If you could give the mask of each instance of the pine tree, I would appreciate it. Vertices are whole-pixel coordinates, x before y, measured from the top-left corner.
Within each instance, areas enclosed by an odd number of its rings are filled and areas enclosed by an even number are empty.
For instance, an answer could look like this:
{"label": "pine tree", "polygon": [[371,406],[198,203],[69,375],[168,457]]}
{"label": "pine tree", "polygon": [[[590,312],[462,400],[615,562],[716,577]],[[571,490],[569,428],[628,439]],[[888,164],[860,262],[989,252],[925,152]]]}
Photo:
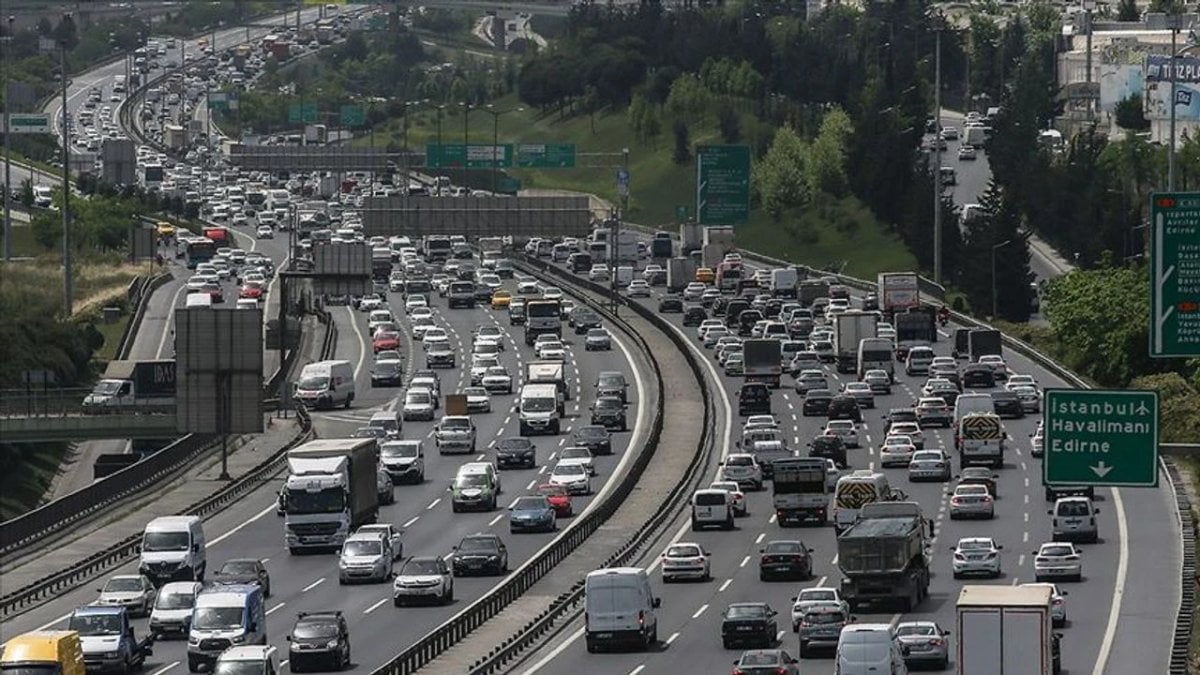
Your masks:
{"label": "pine tree", "polygon": [[1029,265],[1030,254],[1026,239],[1021,230],[1021,217],[1014,200],[993,181],[980,200],[982,211],[967,223],[963,253],[958,277],[977,313],[990,315],[993,305],[993,282],[995,289],[995,304],[998,317],[1018,322],[1027,320],[1030,314],[1032,297],[1031,283],[1035,280]]}

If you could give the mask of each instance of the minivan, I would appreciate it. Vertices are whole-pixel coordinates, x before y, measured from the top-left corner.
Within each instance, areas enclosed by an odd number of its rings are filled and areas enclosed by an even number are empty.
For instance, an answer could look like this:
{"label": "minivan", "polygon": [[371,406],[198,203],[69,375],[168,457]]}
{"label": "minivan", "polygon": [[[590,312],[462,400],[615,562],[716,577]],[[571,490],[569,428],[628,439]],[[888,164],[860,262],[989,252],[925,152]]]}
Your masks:
{"label": "minivan", "polygon": [[918,374],[924,375],[928,374],[930,365],[932,364],[935,354],[931,348],[923,346],[914,346],[909,351],[905,363],[905,373],[911,376]]}
{"label": "minivan", "polygon": [[608,645],[632,644],[644,650],[657,642],[657,621],[656,610],[661,606],[661,600],[653,595],[647,572],[643,568],[623,567],[596,570],[589,573],[585,581],[585,639],[588,652],[593,653]]}
{"label": "minivan", "polygon": [[757,414],[772,414],[770,389],[763,383],[748,383],[742,385],[738,390],[738,415],[747,416]]}
{"label": "minivan", "polygon": [[295,384],[294,398],[315,409],[329,409],[341,405],[348,409],[355,398],[355,380],[352,366],[348,360],[331,360],[312,363],[305,366]]}
{"label": "minivan", "polygon": [[369,420],[367,426],[370,427],[383,429],[386,434],[387,439],[394,440],[401,438],[402,424],[399,414],[394,412],[384,412],[374,413]]}
{"label": "minivan", "polygon": [[185,638],[188,633],[196,597],[203,590],[203,583],[196,581],[180,581],[165,584],[157,593],[149,621],[149,630],[156,640],[175,634]]}
{"label": "minivan", "polygon": [[187,659],[189,672],[198,672],[202,666],[211,666],[222,652],[232,644],[247,645],[254,644],[267,645],[265,605],[261,586],[248,584],[222,586],[206,589],[197,596],[188,637]]}
{"label": "minivan", "polygon": [[707,526],[717,526],[727,530],[732,530],[734,526],[733,496],[728,491],[721,489],[701,489],[694,493],[691,502],[691,526],[693,531],[698,531]]}
{"label": "minivan", "polygon": [[853,623],[843,628],[838,639],[835,670],[840,675],[907,675],[908,672],[900,645],[890,624],[880,623]]}
{"label": "minivan", "polygon": [[206,541],[201,519],[196,516],[163,516],[150,521],[145,527],[140,551],[139,572],[151,580],[156,586],[172,581],[186,580],[191,581],[203,581],[206,567]]}
{"label": "minivan", "polygon": [[1060,497],[1048,512],[1052,517],[1052,541],[1078,541],[1090,543],[1096,543],[1098,539],[1098,527],[1096,517],[1099,511],[1088,497]]}

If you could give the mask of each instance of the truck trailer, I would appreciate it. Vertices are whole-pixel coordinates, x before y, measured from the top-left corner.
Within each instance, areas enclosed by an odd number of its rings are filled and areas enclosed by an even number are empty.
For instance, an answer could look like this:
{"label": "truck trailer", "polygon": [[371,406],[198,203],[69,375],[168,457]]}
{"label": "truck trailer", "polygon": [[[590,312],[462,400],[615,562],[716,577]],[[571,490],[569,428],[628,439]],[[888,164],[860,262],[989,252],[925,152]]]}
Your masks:
{"label": "truck trailer", "polygon": [[743,345],[744,365],[744,378],[746,382],[759,382],[767,384],[770,388],[779,388],[782,374],[782,349],[780,340],[768,339],[753,339],[745,341]]}
{"label": "truck trailer", "polygon": [[774,461],[772,483],[773,495],[772,499],[778,522],[782,528],[794,523],[811,522],[822,526],[827,522],[829,495],[826,473],[827,469],[825,460],[817,457],[778,459]]}
{"label": "truck trailer", "polygon": [[886,319],[897,313],[907,311],[920,305],[918,274],[914,272],[884,272],[877,275],[877,292],[879,309],[883,312]]}
{"label": "truck trailer", "polygon": [[289,474],[284,488],[285,540],[291,554],[313,549],[337,550],[358,526],[375,521],[378,514],[378,486],[379,448],[375,438],[315,439],[287,452]]}
{"label": "truck trailer", "polygon": [[696,263],[691,257],[678,257],[667,260],[667,288],[672,292],[682,292],[687,285],[695,280]]}

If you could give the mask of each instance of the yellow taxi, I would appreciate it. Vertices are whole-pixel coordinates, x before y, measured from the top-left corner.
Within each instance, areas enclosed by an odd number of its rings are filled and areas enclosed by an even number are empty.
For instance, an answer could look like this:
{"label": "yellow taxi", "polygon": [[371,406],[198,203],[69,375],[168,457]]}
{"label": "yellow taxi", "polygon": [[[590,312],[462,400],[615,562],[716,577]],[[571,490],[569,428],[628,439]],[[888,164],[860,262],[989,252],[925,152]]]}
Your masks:
{"label": "yellow taxi", "polygon": [[156,224],[156,230],[159,237],[167,237],[174,236],[176,232],[176,227],[168,221],[158,221]]}
{"label": "yellow taxi", "polygon": [[498,290],[494,291],[491,298],[491,305],[492,309],[501,309],[506,308],[510,305],[512,297],[511,292],[499,288]]}
{"label": "yellow taxi", "polygon": [[715,273],[711,268],[705,267],[698,267],[695,273],[695,280],[702,283],[711,284],[715,282]]}

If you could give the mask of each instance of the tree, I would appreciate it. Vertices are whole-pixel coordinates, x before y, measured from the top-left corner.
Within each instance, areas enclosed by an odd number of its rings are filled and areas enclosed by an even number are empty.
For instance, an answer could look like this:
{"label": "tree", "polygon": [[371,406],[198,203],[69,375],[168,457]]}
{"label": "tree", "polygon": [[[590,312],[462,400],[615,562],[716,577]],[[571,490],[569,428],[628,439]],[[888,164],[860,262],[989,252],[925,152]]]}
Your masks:
{"label": "tree", "polygon": [[1144,131],[1150,129],[1150,122],[1145,116],[1141,96],[1137,94],[1132,94],[1118,103],[1115,110],[1116,121],[1119,126],[1125,129],[1139,131]]}
{"label": "tree", "polygon": [[817,137],[812,142],[806,168],[808,191],[812,194],[822,192],[832,196],[842,196],[848,190],[848,180],[846,172],[846,149],[849,139],[853,133],[853,127],[849,116],[838,106],[827,113],[822,121]]}
{"label": "tree", "polygon": [[691,161],[691,151],[690,134],[687,123],[681,119],[676,119],[673,126],[675,146],[673,156],[674,163],[680,165],[686,164]]}
{"label": "tree", "polygon": [[776,220],[780,219],[786,209],[802,205],[807,200],[805,175],[806,149],[802,140],[790,126],[785,126],[777,131],[768,150],[761,160],[754,164],[752,185],[763,208]]}
{"label": "tree", "polygon": [[626,116],[630,129],[633,133],[634,137],[639,141],[645,141],[646,137],[646,117],[650,107],[644,96],[640,94],[635,94],[632,99],[626,111]]}
{"label": "tree", "polygon": [[1140,18],[1140,11],[1135,0],[1120,0],[1118,11],[1118,21],[1129,22],[1138,21]]}
{"label": "tree", "polygon": [[681,75],[672,83],[666,104],[667,110],[674,115],[690,122],[697,122],[702,120],[711,100],[711,95],[696,75],[686,73]]}
{"label": "tree", "polygon": [[718,109],[718,126],[722,140],[726,143],[730,144],[738,142],[741,138],[740,118],[736,110],[730,105],[726,103],[721,105]]}
{"label": "tree", "polygon": [[1029,251],[1027,242],[1020,230],[1021,217],[1014,200],[994,180],[981,198],[982,213],[972,218],[967,225],[966,240],[960,273],[960,282],[975,309],[990,312],[993,305],[993,287],[997,316],[1013,321],[1026,321],[1030,315],[1032,296],[1031,283],[1035,279],[1029,267]]}
{"label": "tree", "polygon": [[598,91],[596,87],[591,85],[587,85],[584,90],[584,94],[580,102],[581,111],[589,116],[590,129],[594,136],[596,132],[595,125],[595,115],[602,107],[602,102]]}
{"label": "tree", "polygon": [[347,59],[358,62],[365,61],[369,54],[369,50],[364,37],[362,31],[352,31],[347,37],[341,49],[341,53]]}

